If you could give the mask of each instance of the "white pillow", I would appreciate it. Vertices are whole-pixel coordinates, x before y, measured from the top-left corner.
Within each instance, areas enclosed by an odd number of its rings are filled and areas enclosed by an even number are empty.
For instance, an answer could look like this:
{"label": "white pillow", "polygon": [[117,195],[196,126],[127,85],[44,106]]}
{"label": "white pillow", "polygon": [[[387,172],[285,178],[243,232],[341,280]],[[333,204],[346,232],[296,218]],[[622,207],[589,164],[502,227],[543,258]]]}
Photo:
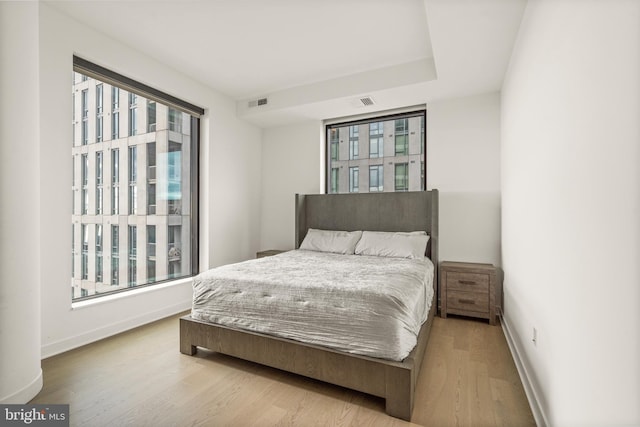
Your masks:
{"label": "white pillow", "polygon": [[355,249],[355,254],[360,255],[367,255],[387,257],[395,257],[415,259],[424,259],[426,248],[429,238],[426,232],[422,231],[410,232],[380,232],[364,231]]}
{"label": "white pillow", "polygon": [[362,231],[357,231],[349,232],[345,231],[323,230],[309,228],[307,233],[299,249],[352,255],[354,252],[356,245],[362,235]]}

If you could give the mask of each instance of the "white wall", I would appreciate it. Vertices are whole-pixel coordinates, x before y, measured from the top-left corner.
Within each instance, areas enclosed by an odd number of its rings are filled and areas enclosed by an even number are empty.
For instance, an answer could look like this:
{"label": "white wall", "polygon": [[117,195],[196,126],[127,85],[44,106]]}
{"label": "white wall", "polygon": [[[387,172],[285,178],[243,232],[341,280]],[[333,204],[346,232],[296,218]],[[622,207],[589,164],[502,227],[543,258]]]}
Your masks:
{"label": "white wall", "polygon": [[321,162],[323,125],[320,121],[309,121],[302,123],[263,130],[262,175],[262,209],[260,249],[293,249],[295,245],[294,228],[295,222],[294,215],[295,209],[294,202],[296,193],[305,194],[319,193],[321,188]]}
{"label": "white wall", "polygon": [[440,190],[440,260],[490,263],[501,266],[500,237],[500,97],[498,93],[475,96],[429,103],[427,107],[427,186]]}
{"label": "white wall", "polygon": [[2,55],[2,69],[0,73],[0,223],[0,403],[24,404],[36,395],[42,387],[42,374],[40,360],[40,261],[37,249],[40,231],[39,186],[39,160],[38,79],[38,13],[39,7],[37,2],[0,2],[0,51]]}
{"label": "white wall", "polygon": [[[442,260],[460,260],[500,264],[500,95],[495,93],[427,104],[427,186],[440,189],[440,256]],[[317,193],[321,191],[322,153],[324,149],[322,139],[323,127],[321,122],[312,121],[305,123],[263,130],[263,179],[261,248],[292,248],[294,239],[294,208],[293,199],[295,193]]]}
{"label": "white wall", "polygon": [[202,184],[201,211],[201,269],[253,257],[259,242],[261,157],[261,130],[236,119],[234,102],[172,69],[69,18],[45,3],[40,5],[40,151],[41,157],[40,202],[43,212],[38,245],[34,245],[35,252],[39,248],[42,261],[40,280],[42,292],[42,344],[45,357],[155,319],[187,309],[191,306],[191,287],[189,279],[172,286],[154,286],[135,293],[72,309],[70,298],[70,217],[71,197],[70,186],[72,169],[70,152],[71,130],[70,124],[72,55],[75,54],[207,109],[202,124],[201,180]]}
{"label": "white wall", "polygon": [[[540,424],[567,426],[640,425],[640,189],[640,3],[632,0],[537,1],[528,4],[502,92],[502,229],[505,322],[528,378]],[[533,327],[538,331],[537,345],[531,341]]]}

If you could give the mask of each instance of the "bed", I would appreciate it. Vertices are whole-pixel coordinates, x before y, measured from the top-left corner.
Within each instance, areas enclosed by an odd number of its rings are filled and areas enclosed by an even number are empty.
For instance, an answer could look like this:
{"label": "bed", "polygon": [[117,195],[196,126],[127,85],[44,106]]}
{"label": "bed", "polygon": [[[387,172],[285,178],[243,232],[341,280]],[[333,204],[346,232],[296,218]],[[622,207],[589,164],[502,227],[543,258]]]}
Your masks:
{"label": "bed", "polygon": [[[291,336],[283,332],[282,336],[275,336],[256,327],[221,320],[222,313],[205,310],[206,316],[194,309],[193,314],[180,319],[180,352],[193,356],[199,346],[218,352],[385,398],[387,414],[410,421],[413,408],[415,386],[434,316],[438,306],[436,293],[438,257],[438,191],[432,190],[423,192],[317,195],[295,195],[295,246],[298,250],[309,230],[335,230],[354,231],[358,230],[403,232],[426,231],[429,236],[426,253],[433,268],[430,283],[433,301],[424,315],[425,320],[417,325],[415,343],[404,353],[371,353],[368,344],[356,349],[317,340],[302,342],[298,336]],[[306,256],[303,249],[265,259],[246,262],[257,268],[267,268],[270,263],[283,268],[300,256]],[[338,263],[336,255],[313,255],[319,264]],[[259,290],[263,301],[270,301],[273,297],[268,289]],[[225,267],[234,275],[245,266]],[[291,302],[303,305],[305,297]],[[229,294],[240,292],[231,288]],[[198,304],[194,295],[194,308]],[[346,302],[347,308],[354,303]],[[283,331],[289,331],[284,324]]]}

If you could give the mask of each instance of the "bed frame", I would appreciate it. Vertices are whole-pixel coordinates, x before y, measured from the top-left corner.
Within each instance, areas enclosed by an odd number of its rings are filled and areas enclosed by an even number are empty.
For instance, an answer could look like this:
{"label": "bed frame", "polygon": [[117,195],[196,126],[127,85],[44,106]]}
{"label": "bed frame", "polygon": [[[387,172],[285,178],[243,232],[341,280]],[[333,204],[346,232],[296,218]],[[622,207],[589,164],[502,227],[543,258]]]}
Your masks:
{"label": "bed frame", "polygon": [[[381,397],[386,400],[386,411],[389,415],[410,421],[413,408],[415,388],[434,316],[438,305],[435,292],[428,318],[421,328],[416,346],[406,359],[398,362],[345,353],[322,347],[248,331],[244,331],[200,321],[185,316],[180,319],[180,350],[183,354],[194,355],[198,346],[214,351]],[[426,230],[430,235],[427,254],[434,263],[434,291],[438,288],[438,190],[418,192],[376,193],[317,195],[295,195],[295,248],[299,247],[309,228],[341,230],[398,231]]]}

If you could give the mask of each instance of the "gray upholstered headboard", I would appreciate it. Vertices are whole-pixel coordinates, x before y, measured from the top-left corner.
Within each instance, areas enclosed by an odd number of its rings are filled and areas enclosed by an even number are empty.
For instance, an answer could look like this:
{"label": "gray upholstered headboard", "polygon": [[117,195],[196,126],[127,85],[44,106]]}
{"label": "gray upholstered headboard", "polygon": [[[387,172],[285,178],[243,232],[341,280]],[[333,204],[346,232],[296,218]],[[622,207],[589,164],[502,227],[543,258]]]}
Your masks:
{"label": "gray upholstered headboard", "polygon": [[353,231],[357,230],[370,231],[412,231],[425,230],[430,236],[426,254],[434,262],[437,281],[438,262],[438,190],[434,189],[430,191],[410,192],[365,193],[296,195],[295,204],[295,248],[299,247],[309,228],[332,230]]}

